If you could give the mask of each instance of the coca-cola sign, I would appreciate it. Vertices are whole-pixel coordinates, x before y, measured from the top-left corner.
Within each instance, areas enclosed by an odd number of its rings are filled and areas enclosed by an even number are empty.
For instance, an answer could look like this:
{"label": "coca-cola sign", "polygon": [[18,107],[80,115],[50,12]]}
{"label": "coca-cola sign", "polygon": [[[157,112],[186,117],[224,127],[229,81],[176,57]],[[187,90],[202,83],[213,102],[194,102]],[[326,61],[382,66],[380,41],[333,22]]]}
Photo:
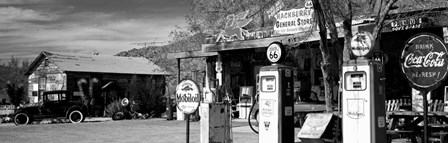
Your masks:
{"label": "coca-cola sign", "polygon": [[406,75],[407,79],[412,83],[414,87],[422,89],[427,89],[431,90],[437,87],[438,83],[443,80],[446,76],[447,72],[447,49],[445,45],[439,37],[433,34],[425,33],[421,34],[418,34],[412,37],[407,41],[405,46],[402,52],[400,60],[402,72]]}

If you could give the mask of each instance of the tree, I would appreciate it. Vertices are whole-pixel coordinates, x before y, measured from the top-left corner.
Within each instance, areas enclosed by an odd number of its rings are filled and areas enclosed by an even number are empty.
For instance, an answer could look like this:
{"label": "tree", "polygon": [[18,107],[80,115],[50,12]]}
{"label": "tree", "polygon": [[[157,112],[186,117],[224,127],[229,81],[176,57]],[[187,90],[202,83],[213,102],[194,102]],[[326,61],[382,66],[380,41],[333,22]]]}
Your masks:
{"label": "tree", "polygon": [[[27,70],[29,65],[29,61],[24,61],[20,62],[19,58],[11,57],[10,62],[9,60],[6,64],[0,65],[0,98],[7,99],[5,98],[10,98],[10,100],[15,100],[10,97],[10,96],[15,96],[17,92],[17,88],[20,88],[21,91],[23,96],[24,97],[20,96],[21,100],[17,101],[18,102],[25,102],[26,98],[27,89],[28,80],[27,76],[24,75]],[[14,86],[10,88],[7,87],[10,86]],[[9,95],[7,96],[1,96],[3,95]],[[7,93],[4,92],[6,91]]]}

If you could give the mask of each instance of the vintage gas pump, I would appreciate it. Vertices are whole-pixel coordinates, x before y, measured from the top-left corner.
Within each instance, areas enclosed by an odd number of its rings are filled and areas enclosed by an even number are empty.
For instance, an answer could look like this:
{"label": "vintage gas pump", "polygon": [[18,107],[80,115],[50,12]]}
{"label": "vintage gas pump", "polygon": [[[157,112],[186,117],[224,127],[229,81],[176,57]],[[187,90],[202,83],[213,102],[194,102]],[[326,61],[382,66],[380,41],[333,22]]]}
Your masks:
{"label": "vintage gas pump", "polygon": [[370,33],[364,32],[356,34],[353,38],[351,45],[353,54],[359,58],[343,64],[342,96],[343,124],[343,143],[382,143],[386,142],[386,132],[385,109],[385,85],[384,70],[381,58],[381,56],[379,62],[377,57],[373,60],[364,58],[372,52],[373,38]]}
{"label": "vintage gas pump", "polygon": [[276,64],[283,58],[282,55],[284,49],[282,43],[274,42],[268,47],[267,52],[268,59],[272,62],[272,66],[265,66],[260,68],[259,79],[260,77],[259,106],[259,112],[260,116],[259,123],[259,143],[285,143],[294,142],[293,107],[293,68],[287,66]]}

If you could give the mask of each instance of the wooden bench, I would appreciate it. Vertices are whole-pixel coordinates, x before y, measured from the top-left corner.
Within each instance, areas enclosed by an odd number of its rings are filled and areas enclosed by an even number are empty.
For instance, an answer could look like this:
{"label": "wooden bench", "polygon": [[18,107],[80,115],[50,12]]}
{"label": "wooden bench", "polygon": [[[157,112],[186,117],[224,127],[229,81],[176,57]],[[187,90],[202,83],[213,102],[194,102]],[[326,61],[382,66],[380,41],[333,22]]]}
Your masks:
{"label": "wooden bench", "polygon": [[[397,125],[392,125],[392,119],[389,119],[388,117],[387,121],[388,125],[388,129],[386,133],[387,137],[387,142],[390,143],[391,143],[394,136],[397,136],[401,138],[406,137],[406,138],[410,138],[412,143],[417,143],[416,136],[416,132],[413,130],[403,130],[391,129],[392,127]],[[392,100],[387,100],[385,104],[386,106],[386,111],[398,111],[404,106],[410,106],[411,104],[411,103],[410,99],[394,99]]]}
{"label": "wooden bench", "polygon": [[412,143],[417,143],[416,134],[414,131],[410,130],[387,130],[387,143],[391,143],[393,138],[393,136],[399,136],[400,138],[407,137],[405,138],[410,138]]}
{"label": "wooden bench", "polygon": [[432,137],[432,142],[437,142],[444,143],[448,142],[447,135],[448,137],[448,132],[441,131],[439,132],[435,132],[431,133],[431,135],[433,138]]}

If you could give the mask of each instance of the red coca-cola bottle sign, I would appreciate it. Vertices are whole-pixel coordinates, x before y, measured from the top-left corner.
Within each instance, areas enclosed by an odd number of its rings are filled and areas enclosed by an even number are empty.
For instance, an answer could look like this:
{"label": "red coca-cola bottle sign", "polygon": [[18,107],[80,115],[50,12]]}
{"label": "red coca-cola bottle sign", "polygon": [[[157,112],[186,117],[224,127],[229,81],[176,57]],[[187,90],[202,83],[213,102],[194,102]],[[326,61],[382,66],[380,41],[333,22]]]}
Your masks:
{"label": "red coca-cola bottle sign", "polygon": [[407,41],[405,46],[402,52],[400,60],[402,72],[406,75],[407,79],[417,88],[431,89],[436,88],[439,82],[445,79],[448,70],[447,59],[447,49],[441,38],[433,34],[425,33],[421,34],[418,34],[412,37]]}

